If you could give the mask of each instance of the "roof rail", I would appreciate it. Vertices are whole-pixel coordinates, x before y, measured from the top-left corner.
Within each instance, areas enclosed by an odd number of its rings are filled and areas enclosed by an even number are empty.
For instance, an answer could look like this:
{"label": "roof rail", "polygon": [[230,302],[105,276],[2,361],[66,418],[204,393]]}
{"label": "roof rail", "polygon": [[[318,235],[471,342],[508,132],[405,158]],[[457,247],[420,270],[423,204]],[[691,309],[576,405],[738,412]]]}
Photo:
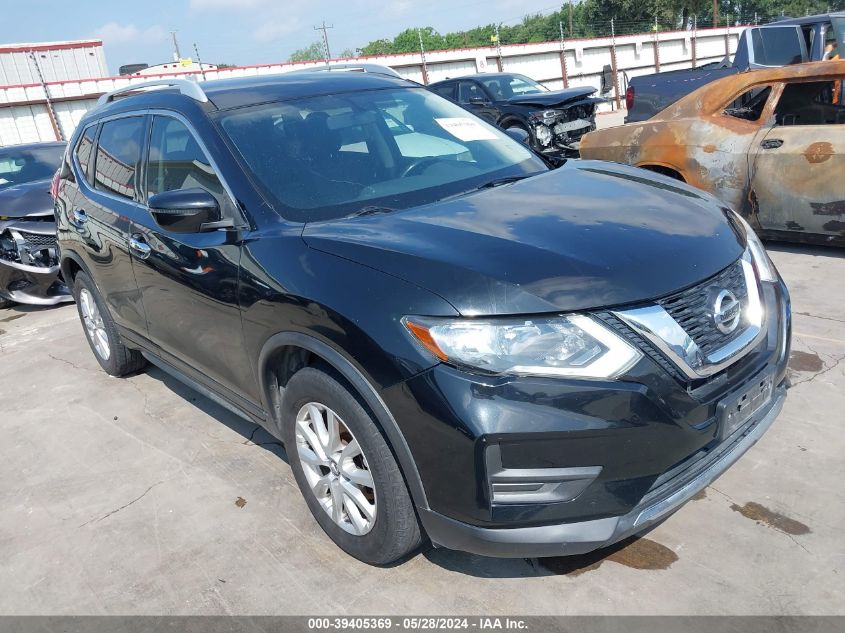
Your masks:
{"label": "roof rail", "polygon": [[98,100],[97,105],[103,105],[113,101],[116,96],[144,88],[151,87],[168,87],[177,88],[181,94],[193,99],[202,103],[208,102],[208,98],[197,82],[183,79],[158,79],[128,85],[103,94]]}
{"label": "roof rail", "polygon": [[360,72],[364,73],[379,74],[400,78],[403,78],[399,73],[390,67],[378,64],[370,63],[330,63],[326,65],[310,67],[289,71],[286,75],[292,72],[301,73],[310,72],[333,71]]}

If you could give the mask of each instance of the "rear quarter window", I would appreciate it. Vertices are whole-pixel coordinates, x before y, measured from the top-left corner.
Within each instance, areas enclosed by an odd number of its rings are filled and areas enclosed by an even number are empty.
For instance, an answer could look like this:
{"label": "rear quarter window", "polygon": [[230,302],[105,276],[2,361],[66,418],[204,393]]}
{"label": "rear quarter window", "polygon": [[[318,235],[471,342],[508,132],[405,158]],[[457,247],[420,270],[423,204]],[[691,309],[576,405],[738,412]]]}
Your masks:
{"label": "rear quarter window", "polygon": [[143,141],[144,118],[137,116],[108,121],[103,124],[100,133],[95,165],[94,182],[95,188],[109,193],[131,199],[136,197],[136,175],[140,161]]}
{"label": "rear quarter window", "polygon": [[93,150],[97,125],[90,125],[82,134],[75,148],[74,152],[81,172],[80,176],[88,183],[90,168],[93,158]]}

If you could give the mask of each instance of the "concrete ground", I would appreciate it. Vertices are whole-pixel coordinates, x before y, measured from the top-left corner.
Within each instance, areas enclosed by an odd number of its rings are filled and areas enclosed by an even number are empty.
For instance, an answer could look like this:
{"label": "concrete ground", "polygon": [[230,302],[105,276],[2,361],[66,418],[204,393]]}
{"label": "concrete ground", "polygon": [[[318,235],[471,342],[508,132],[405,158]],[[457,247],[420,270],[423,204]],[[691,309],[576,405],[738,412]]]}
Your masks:
{"label": "concrete ground", "polygon": [[307,511],[280,447],[267,435],[154,369],[127,379],[112,379],[100,370],[87,345],[74,307],[0,309],[1,391],[0,430],[0,614],[717,614],[845,614],[842,586],[845,575],[845,488],[842,484],[845,447],[845,251],[773,245],[770,251],[794,293],[795,325],[792,386],[783,414],[761,442],[710,488],[645,537],[593,556],[539,560],[496,560],[443,550],[428,551],[393,569],[371,568],[346,556],[323,535]]}

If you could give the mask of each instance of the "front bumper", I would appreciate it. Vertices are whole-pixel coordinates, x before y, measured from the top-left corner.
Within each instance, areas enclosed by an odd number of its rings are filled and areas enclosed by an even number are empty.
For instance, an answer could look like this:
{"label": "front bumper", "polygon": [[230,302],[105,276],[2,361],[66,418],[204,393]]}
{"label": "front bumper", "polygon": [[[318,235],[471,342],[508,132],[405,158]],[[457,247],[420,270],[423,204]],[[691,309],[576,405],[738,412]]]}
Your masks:
{"label": "front bumper", "polygon": [[[782,283],[763,285],[762,298],[767,316],[763,334],[747,353],[716,375],[689,383],[664,359],[649,353],[624,377],[611,381],[568,380],[527,377],[481,377],[442,364],[382,393],[399,424],[420,474],[425,500],[418,507],[423,525],[434,544],[475,553],[498,556],[545,556],[581,553],[612,544],[665,518],[734,463],[768,428],[783,406],[791,326],[788,291]],[[725,419],[725,410],[762,383],[771,385],[771,398],[736,430]],[[521,492],[541,481],[550,482],[533,500]]]}
{"label": "front bumper", "polygon": [[775,393],[771,403],[735,435],[716,448],[712,456],[683,474],[681,481],[672,482],[646,496],[641,503],[625,515],[580,522],[517,528],[483,528],[451,519],[431,510],[420,511],[420,518],[429,537],[436,545],[481,555],[499,557],[545,557],[582,554],[608,546],[647,529],[667,517],[716,479],[761,438],[780,413],[786,396],[785,387],[781,385]]}
{"label": "front bumper", "polygon": [[55,222],[49,221],[5,220],[0,223],[0,298],[11,300],[17,303],[46,306],[73,301],[71,294],[62,280],[58,260],[58,249],[56,245],[56,231]]}
{"label": "front bumper", "polygon": [[6,260],[0,259],[0,298],[8,299],[20,304],[41,305],[47,306],[73,301],[73,297],[60,277],[60,269],[58,265],[49,267],[31,266]]}

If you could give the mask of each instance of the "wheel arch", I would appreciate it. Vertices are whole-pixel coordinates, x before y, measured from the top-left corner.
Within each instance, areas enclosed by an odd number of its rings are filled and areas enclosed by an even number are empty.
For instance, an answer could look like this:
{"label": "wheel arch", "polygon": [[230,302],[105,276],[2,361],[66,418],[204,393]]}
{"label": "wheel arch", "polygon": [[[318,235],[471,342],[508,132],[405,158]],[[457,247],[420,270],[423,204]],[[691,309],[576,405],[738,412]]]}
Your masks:
{"label": "wheel arch", "polygon": [[360,370],[342,353],[322,340],[301,332],[282,332],[270,337],[259,354],[258,375],[263,405],[269,416],[268,422],[279,427],[284,393],[284,385],[298,369],[323,362],[338,373],[363,400],[374,416],[398,462],[415,505],[421,509],[427,509],[428,505],[421,479],[410,449],[398,424],[380,395]]}
{"label": "wheel arch", "polygon": [[637,167],[675,179],[681,182],[687,183],[687,180],[682,171],[670,164],[657,161],[647,161],[636,165]]}
{"label": "wheel arch", "polygon": [[527,130],[531,134],[531,127],[525,118],[511,113],[509,113],[501,117],[496,125],[504,129],[509,125],[515,124],[520,126]]}
{"label": "wheel arch", "polygon": [[68,287],[72,287],[74,279],[79,272],[84,272],[93,279],[89,269],[82,259],[75,251],[62,249],[61,254],[60,270],[63,278]]}

